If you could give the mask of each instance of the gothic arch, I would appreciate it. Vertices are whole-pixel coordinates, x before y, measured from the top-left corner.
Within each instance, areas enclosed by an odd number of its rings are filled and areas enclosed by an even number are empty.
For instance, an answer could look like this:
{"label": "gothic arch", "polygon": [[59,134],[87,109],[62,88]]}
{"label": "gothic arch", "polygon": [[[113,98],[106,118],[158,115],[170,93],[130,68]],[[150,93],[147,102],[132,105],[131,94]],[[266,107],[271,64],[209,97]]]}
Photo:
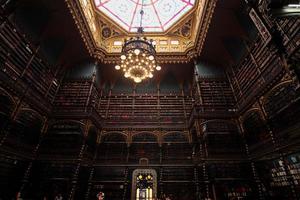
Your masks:
{"label": "gothic arch", "polygon": [[[173,142],[168,140],[172,139],[169,137],[173,136],[175,138],[173,138],[175,142],[189,142],[189,140],[188,135],[184,134],[186,133],[182,131],[183,132],[175,131],[172,131],[164,133],[162,137],[164,143],[165,142]],[[177,136],[179,137],[176,137]]]}
{"label": "gothic arch", "polygon": [[282,82],[281,82],[276,85],[267,92],[264,96],[263,100],[263,104],[265,104],[265,103],[269,97],[273,94],[273,92],[277,90],[279,87],[291,84],[293,83],[292,80],[287,80]]}
{"label": "gothic arch", "polygon": [[156,142],[157,144],[158,140],[158,135],[154,134],[156,133],[145,131],[140,131],[142,132],[137,132],[133,134],[132,135],[132,140],[133,144],[135,142]]}

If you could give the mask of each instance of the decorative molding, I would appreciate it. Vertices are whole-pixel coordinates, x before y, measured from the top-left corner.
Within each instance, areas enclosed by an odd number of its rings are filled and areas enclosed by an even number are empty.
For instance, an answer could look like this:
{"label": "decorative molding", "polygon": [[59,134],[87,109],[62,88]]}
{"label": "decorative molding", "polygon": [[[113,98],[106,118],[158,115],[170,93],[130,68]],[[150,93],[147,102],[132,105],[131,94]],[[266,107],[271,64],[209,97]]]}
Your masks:
{"label": "decorative molding", "polygon": [[[174,27],[169,29],[166,33],[145,34],[146,37],[159,41],[167,41],[167,45],[163,45],[157,44],[158,61],[162,63],[186,63],[197,57],[201,54],[208,29],[213,15],[217,0],[197,0],[197,6],[185,15]],[[104,63],[116,63],[120,55],[121,47],[112,45],[117,41],[121,42],[129,36],[133,35],[123,30],[110,20],[103,16],[96,8],[92,0],[65,0],[85,44],[90,55]],[[179,40],[179,45],[173,45],[169,42],[172,40]]]}
{"label": "decorative molding", "polygon": [[254,9],[251,9],[249,13],[250,18],[251,18],[261,35],[263,39],[267,44],[272,38],[271,34],[261,19],[257,13]]}

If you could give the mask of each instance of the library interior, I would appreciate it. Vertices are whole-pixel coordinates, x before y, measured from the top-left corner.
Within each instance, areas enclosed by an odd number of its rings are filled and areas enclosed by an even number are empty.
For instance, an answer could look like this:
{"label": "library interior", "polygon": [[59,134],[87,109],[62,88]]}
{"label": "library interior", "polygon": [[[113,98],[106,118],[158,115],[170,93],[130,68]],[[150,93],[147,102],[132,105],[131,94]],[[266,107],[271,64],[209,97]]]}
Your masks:
{"label": "library interior", "polygon": [[0,0],[0,200],[220,200],[300,200],[300,0]]}

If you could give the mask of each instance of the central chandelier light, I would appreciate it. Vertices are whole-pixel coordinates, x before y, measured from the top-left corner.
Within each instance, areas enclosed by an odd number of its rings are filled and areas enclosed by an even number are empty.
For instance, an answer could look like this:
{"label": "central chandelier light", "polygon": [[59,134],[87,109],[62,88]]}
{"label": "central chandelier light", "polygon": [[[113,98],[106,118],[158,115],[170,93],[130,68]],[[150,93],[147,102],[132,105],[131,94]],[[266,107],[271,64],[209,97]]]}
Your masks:
{"label": "central chandelier light", "polygon": [[140,25],[137,32],[137,36],[128,40],[125,39],[124,43],[122,47],[121,55],[119,64],[115,66],[115,70],[123,70],[125,77],[134,80],[134,82],[139,83],[143,80],[147,78],[152,78],[155,70],[159,71],[161,68],[157,63],[156,56],[155,43],[152,39],[148,40],[146,37],[142,37],[144,31],[143,30],[142,24],[144,12],[143,10],[144,0],[143,0],[141,9],[140,14],[141,16]]}

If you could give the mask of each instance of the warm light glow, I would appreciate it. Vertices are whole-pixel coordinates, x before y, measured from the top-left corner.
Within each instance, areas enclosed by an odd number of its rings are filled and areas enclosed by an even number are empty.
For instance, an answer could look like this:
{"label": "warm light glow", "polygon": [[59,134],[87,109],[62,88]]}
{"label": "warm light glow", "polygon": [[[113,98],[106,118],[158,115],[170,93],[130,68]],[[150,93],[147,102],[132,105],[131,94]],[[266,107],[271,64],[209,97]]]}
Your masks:
{"label": "warm light glow", "polygon": [[179,45],[179,41],[177,40],[171,40],[171,44],[174,45]]}
{"label": "warm light glow", "polygon": [[139,200],[140,193],[140,189],[138,188],[137,187],[136,196],[136,200]]}
{"label": "warm light glow", "polygon": [[83,5],[86,6],[87,6],[88,2],[87,4],[87,0],[83,0]]}
{"label": "warm light glow", "polygon": [[150,188],[149,191],[149,196],[150,200],[152,200],[152,188]]}
{"label": "warm light glow", "polygon": [[122,41],[114,41],[114,46],[122,46]]}
{"label": "warm light glow", "polygon": [[[121,64],[115,66],[116,71],[122,68],[125,77],[132,79],[135,83],[139,83],[148,78],[152,78],[154,69],[158,68],[156,58],[156,52],[153,40],[149,40],[145,37],[141,37],[141,34],[143,34],[143,27],[140,27],[136,37],[133,37],[124,41],[122,48],[121,57],[120,55],[121,61],[120,59]],[[141,19],[141,25],[142,21],[144,12],[142,5],[140,13]],[[159,67],[159,71],[160,69],[162,67]]]}
{"label": "warm light glow", "polygon": [[[157,65],[157,62],[155,58],[155,50],[150,41],[147,40],[143,40],[148,43],[141,43],[144,45],[141,45],[140,41],[135,39],[131,39],[130,41],[124,43],[123,50],[120,61],[120,63],[115,66],[116,71],[121,69],[124,73],[124,77],[132,79],[135,83],[139,83],[148,78],[153,78],[154,74],[153,73],[155,69],[159,70],[162,68],[161,67]],[[144,44],[148,44],[150,46],[145,46]],[[135,48],[132,46],[135,46],[139,48]],[[126,45],[131,45],[127,47]]]}
{"label": "warm light glow", "polygon": [[137,56],[138,55],[140,54],[140,50],[139,49],[135,49],[134,52]]}
{"label": "warm light glow", "polygon": [[141,78],[136,77],[135,79],[134,77],[134,81],[137,83],[140,83],[142,81]]}
{"label": "warm light glow", "polygon": [[126,59],[126,56],[125,55],[121,55],[121,59],[124,60]]}
{"label": "warm light glow", "polygon": [[146,199],[149,200],[149,189],[147,187],[146,192]]}
{"label": "warm light glow", "polygon": [[154,60],[154,56],[150,55],[149,58],[150,61]]}
{"label": "warm light glow", "polygon": [[158,71],[162,70],[161,69],[161,66],[157,66],[156,69]]}

